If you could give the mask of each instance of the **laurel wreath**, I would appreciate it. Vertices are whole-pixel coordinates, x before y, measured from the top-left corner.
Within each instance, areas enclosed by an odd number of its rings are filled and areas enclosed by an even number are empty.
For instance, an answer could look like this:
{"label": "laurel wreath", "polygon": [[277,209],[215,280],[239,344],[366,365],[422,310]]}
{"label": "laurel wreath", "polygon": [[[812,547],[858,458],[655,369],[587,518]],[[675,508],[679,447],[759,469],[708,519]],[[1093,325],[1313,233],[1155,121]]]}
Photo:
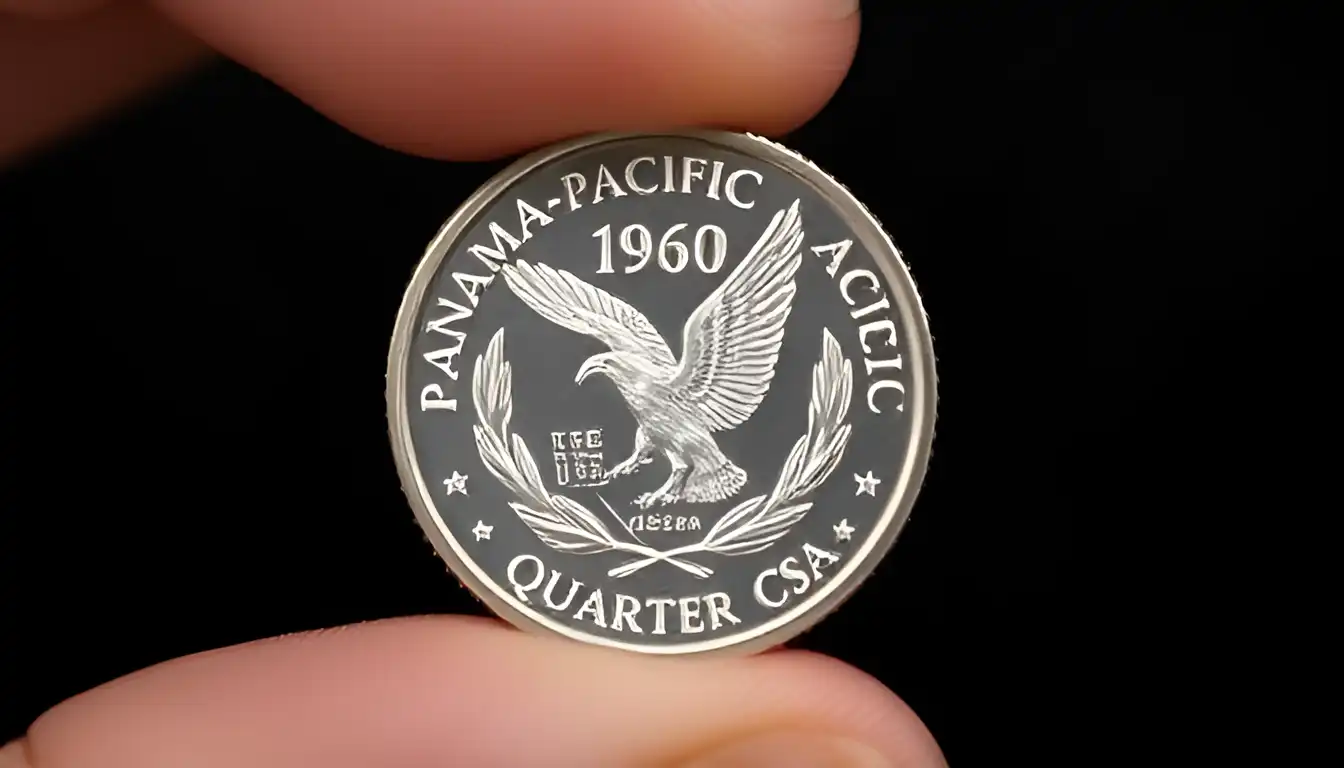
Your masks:
{"label": "laurel wreath", "polygon": [[566,496],[548,492],[524,439],[508,431],[512,413],[511,366],[503,357],[503,328],[493,336],[484,355],[477,357],[473,374],[473,398],[479,421],[473,428],[481,459],[489,471],[518,498],[508,506],[551,549],[579,556],[619,550],[639,557],[609,570],[610,577],[623,578],[661,561],[701,578],[708,578],[714,571],[682,556],[708,553],[735,557],[762,551],[786,534],[812,508],[812,502],[799,500],[816,490],[839,465],[851,433],[851,425],[844,423],[852,397],[852,365],[829,330],[823,330],[822,356],[813,369],[807,433],[796,441],[771,492],[743,501],[723,516],[698,543],[661,551],[643,544],[620,516],[603,500],[607,510],[635,542],[618,538],[597,514]]}

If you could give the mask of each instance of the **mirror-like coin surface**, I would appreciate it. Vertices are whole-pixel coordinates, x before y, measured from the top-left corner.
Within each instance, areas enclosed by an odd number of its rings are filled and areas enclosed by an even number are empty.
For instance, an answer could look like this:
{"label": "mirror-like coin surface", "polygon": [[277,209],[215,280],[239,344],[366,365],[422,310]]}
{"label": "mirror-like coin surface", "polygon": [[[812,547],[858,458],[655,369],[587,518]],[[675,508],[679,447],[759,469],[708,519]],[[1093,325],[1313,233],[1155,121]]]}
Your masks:
{"label": "mirror-like coin surface", "polygon": [[917,293],[898,252],[879,225],[847,191],[798,155],[757,137],[713,131],[661,135],[603,135],[569,142],[529,155],[496,177],[447,222],[413,277],[394,334],[387,381],[391,434],[404,488],[432,542],[460,579],[495,612],[518,626],[606,646],[651,653],[756,652],[783,643],[834,610],[889,550],[919,491],[932,438],[936,394],[931,341]]}

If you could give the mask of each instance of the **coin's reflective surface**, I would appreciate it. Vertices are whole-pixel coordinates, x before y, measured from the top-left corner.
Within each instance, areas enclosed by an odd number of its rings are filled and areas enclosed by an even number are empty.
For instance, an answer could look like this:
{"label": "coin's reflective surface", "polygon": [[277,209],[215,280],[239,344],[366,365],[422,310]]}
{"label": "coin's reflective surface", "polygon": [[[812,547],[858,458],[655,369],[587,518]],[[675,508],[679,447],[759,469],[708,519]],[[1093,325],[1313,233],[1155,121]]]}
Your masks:
{"label": "coin's reflective surface", "polygon": [[393,443],[406,492],[432,541],[460,578],[496,612],[518,625],[594,643],[653,653],[752,652],[782,643],[833,610],[888,550],[911,508],[924,472],[935,415],[935,380],[930,339],[916,291],[895,249],[875,221],[846,191],[798,156],[755,137],[707,132],[671,135],[590,137],[526,157],[488,184],[444,226],[413,279],[397,324],[389,366],[389,404]]}

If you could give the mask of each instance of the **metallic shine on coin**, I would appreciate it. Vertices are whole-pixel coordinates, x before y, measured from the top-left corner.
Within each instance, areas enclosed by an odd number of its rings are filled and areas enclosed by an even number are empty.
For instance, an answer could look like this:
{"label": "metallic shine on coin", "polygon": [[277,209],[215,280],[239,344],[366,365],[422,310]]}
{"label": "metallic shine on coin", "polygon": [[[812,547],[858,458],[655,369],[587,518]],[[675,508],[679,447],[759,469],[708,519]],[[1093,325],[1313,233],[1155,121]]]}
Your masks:
{"label": "metallic shine on coin", "polygon": [[484,186],[444,224],[414,275],[397,320],[389,361],[388,398],[391,437],[403,487],[430,540],[458,577],[495,612],[521,628],[627,650],[656,654],[753,653],[783,644],[837,608],[886,554],[909,514],[925,472],[935,419],[936,383],[931,339],[916,289],[897,250],[880,226],[844,188],[797,154],[755,136],[714,132],[593,136],[545,148],[515,163]]}

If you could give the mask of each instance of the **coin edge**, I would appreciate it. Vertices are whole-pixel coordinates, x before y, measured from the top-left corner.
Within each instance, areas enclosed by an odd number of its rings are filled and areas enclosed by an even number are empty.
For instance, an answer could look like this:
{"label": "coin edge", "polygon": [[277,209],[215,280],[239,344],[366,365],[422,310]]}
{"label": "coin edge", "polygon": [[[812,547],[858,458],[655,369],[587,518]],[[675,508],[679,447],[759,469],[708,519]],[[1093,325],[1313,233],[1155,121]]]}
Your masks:
{"label": "coin edge", "polygon": [[[439,229],[416,266],[397,313],[388,356],[385,393],[390,441],[401,487],[423,531],[454,577],[493,613],[524,632],[562,636],[572,641],[651,655],[676,656],[746,656],[776,648],[804,634],[844,605],[883,562],[908,522],[928,471],[938,407],[936,361],[927,313],[904,256],[875,215],[840,182],[803,155],[783,145],[755,134],[708,130],[652,132],[603,132],[561,141],[525,154],[495,174],[462,203]],[[917,360],[911,360],[916,384],[908,453],[881,513],[881,530],[872,534],[823,590],[786,613],[746,630],[712,640],[661,646],[624,642],[582,632],[542,614],[520,608],[476,564],[443,523],[419,469],[411,439],[405,387],[406,372],[414,326],[433,278],[467,228],[516,182],[534,170],[570,154],[613,142],[663,138],[696,139],[767,162],[810,186],[830,204],[859,240],[874,235],[881,249],[867,248],[897,298],[897,306],[912,340],[918,340]]]}

